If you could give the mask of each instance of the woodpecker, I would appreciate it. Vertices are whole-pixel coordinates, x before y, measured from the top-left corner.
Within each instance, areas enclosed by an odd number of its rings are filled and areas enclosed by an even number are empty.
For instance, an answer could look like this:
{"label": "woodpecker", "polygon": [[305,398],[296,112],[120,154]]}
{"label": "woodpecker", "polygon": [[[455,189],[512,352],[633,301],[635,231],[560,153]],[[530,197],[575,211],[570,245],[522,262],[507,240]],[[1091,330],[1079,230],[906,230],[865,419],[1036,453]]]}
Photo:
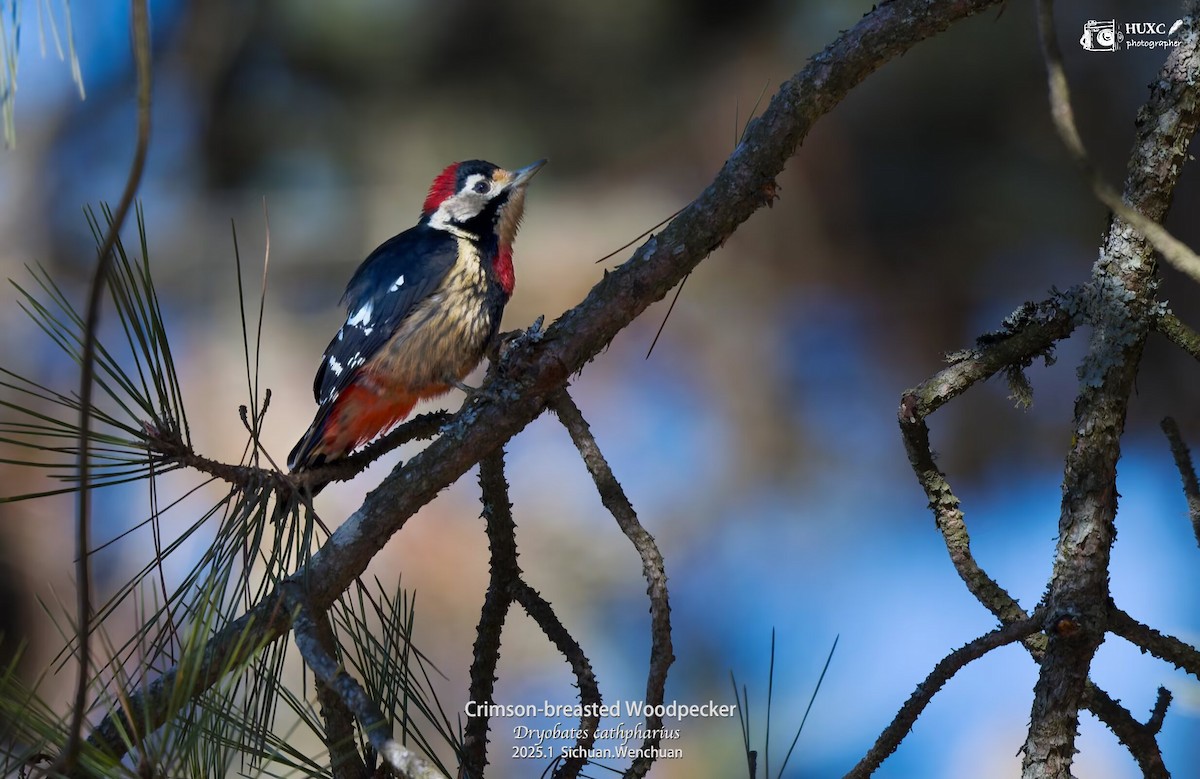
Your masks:
{"label": "woodpecker", "polygon": [[523,214],[526,187],[546,159],[510,172],[482,159],[453,163],[433,180],[417,224],[383,243],[368,256],[351,278],[341,299],[348,315],[324,353],[312,387],[318,406],[314,421],[290,453],[287,464],[293,473],[337,460],[405,419],[419,400],[442,395],[452,387],[467,389],[461,382],[479,364],[497,334],[504,308],[514,289],[513,245]]}

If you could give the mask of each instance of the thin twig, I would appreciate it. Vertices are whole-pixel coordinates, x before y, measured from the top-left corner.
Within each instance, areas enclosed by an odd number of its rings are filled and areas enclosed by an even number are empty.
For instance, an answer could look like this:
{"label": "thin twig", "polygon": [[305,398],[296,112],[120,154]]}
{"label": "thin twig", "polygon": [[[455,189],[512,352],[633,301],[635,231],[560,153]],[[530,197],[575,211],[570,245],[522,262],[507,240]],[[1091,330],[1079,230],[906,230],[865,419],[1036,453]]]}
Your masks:
{"label": "thin twig", "polygon": [[611,258],[633,245],[644,237],[651,236],[654,230],[669,222],[681,213],[683,209],[681,208],[666,217],[651,227],[643,231],[616,249],[596,260],[593,264],[598,264]]}
{"label": "thin twig", "polygon": [[669,319],[682,292],[683,287],[690,275],[683,278],[677,288],[666,313],[657,330],[650,346],[647,351],[645,358],[648,360],[664,330],[666,324]]}
{"label": "thin twig", "polygon": [[862,760],[845,775],[845,779],[867,779],[877,770],[885,759],[895,751],[933,697],[960,669],[994,649],[1019,641],[1039,630],[1041,626],[1042,614],[1036,614],[1029,618],[1008,624],[974,640],[949,654],[938,663],[924,681],[920,683]]}
{"label": "thin twig", "polygon": [[283,597],[291,613],[294,640],[307,665],[332,693],[340,697],[353,713],[372,746],[394,772],[406,779],[446,779],[436,768],[395,740],[389,732],[386,719],[378,706],[336,660],[322,648],[315,608],[306,597],[301,584],[293,580],[281,584]]}
{"label": "thin twig", "polygon": [[431,439],[453,417],[448,412],[439,411],[419,415],[408,420],[388,434],[353,454],[333,462],[292,474],[285,474],[274,468],[264,468],[252,465],[234,465],[211,459],[199,454],[175,431],[155,431],[146,442],[150,450],[172,464],[179,465],[210,475],[241,489],[250,489],[267,483],[277,488],[298,490],[323,486],[333,481],[346,481],[360,473],[385,454],[411,441]]}
{"label": "thin twig", "polygon": [[1147,721],[1144,726],[1150,733],[1155,734],[1159,733],[1165,721],[1165,717],[1168,709],[1173,699],[1173,695],[1167,688],[1160,686],[1158,690],[1155,704]]}
{"label": "thin twig", "polygon": [[926,417],[979,382],[985,381],[1001,371],[1027,367],[1038,357],[1049,358],[1055,343],[1070,336],[1077,325],[1080,291],[1072,290],[1037,303],[1027,303],[1005,318],[999,331],[982,336],[974,349],[952,354],[951,364],[903,395],[901,411],[902,431],[905,419]]}
{"label": "thin twig", "polygon": [[1170,448],[1183,483],[1183,488],[1194,533],[1198,544],[1200,544],[1200,489],[1190,452],[1174,419],[1168,416],[1162,420],[1161,426],[1169,442]]}
{"label": "thin twig", "polygon": [[[1055,128],[1073,160],[1084,175],[1098,200],[1145,237],[1164,258],[1195,281],[1200,281],[1200,258],[1184,243],[1173,236],[1159,221],[1144,214],[1126,202],[1118,191],[1106,181],[1089,156],[1077,129],[1071,104],[1068,82],[1054,29],[1053,0],[1038,0],[1039,25],[1050,94],[1051,112]],[[1190,9],[1184,25],[1176,34],[1182,37],[1188,35],[1195,20],[1189,15],[1195,11]]]}
{"label": "thin twig", "polygon": [[[550,397],[550,407],[567,429],[597,487],[603,504],[613,516],[621,530],[633,544],[641,559],[650,602],[651,622],[651,649],[646,691],[646,702],[649,707],[658,706],[664,702],[666,680],[669,667],[674,660],[671,638],[669,596],[664,562],[653,538],[641,524],[631,504],[604,457],[579,409],[564,388]],[[648,713],[645,724],[650,734],[644,739],[641,752],[625,775],[629,777],[643,777],[654,761],[654,754],[661,740],[662,718]]]}
{"label": "thin twig", "polygon": [[921,405],[916,395],[909,393],[902,399],[899,415],[899,422],[909,461],[925,493],[953,565],[971,593],[1004,624],[1012,623],[1026,618],[1025,612],[1011,595],[984,571],[974,558],[970,548],[970,539],[958,499],[945,476],[935,464],[931,450],[929,429],[923,417],[917,415]]}
{"label": "thin twig", "polygon": [[582,710],[579,735],[569,756],[562,760],[553,773],[554,779],[574,779],[588,762],[585,756],[594,745],[600,720],[599,709],[603,702],[598,684],[590,662],[582,648],[557,617],[548,601],[521,578],[510,582],[510,595],[539,626],[547,637],[567,660],[576,678]]}
{"label": "thin twig", "polygon": [[1200,361],[1200,334],[1184,323],[1174,313],[1166,312],[1154,320],[1155,329],[1165,336],[1175,345],[1187,353],[1194,359]]}
{"label": "thin twig", "polygon": [[87,694],[91,678],[90,638],[91,628],[90,514],[91,504],[91,466],[89,453],[97,338],[101,301],[110,270],[114,248],[141,181],[150,140],[151,122],[151,55],[149,21],[146,0],[131,0],[131,20],[137,88],[137,131],[135,151],[123,193],[111,220],[99,252],[91,283],[83,331],[79,395],[78,452],[79,489],[76,526],[77,638],[78,674],[67,744],[61,760],[62,770],[74,771],[81,746],[83,721],[87,707]]}
{"label": "thin twig", "polygon": [[1110,696],[1089,682],[1084,693],[1084,702],[1088,709],[1115,734],[1137,763],[1142,772],[1143,779],[1171,779],[1171,775],[1166,768],[1156,736],[1159,728],[1153,724],[1155,717],[1161,709],[1163,717],[1170,700],[1169,692],[1164,699],[1162,687],[1150,720],[1146,725],[1137,721],[1131,713]]}

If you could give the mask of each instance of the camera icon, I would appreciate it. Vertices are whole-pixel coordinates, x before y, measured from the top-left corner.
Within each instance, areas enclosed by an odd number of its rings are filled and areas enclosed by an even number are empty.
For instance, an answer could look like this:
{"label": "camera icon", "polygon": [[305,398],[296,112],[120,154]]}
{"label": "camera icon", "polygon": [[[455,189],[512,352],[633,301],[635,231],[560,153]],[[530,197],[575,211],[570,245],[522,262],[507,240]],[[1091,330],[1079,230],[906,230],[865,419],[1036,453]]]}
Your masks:
{"label": "camera icon", "polygon": [[1099,21],[1090,19],[1084,26],[1080,44],[1086,51],[1117,51],[1119,43],[1122,37],[1116,30],[1115,20]]}

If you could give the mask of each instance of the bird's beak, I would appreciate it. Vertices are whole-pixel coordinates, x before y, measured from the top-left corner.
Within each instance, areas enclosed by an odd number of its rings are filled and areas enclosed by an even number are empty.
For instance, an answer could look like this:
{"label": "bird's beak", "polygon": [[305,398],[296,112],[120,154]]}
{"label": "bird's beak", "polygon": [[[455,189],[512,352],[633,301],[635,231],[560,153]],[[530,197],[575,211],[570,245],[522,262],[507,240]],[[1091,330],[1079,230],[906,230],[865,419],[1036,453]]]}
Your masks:
{"label": "bird's beak", "polygon": [[511,178],[508,184],[508,188],[519,188],[525,186],[529,181],[546,163],[547,159],[541,159],[525,167],[516,170],[511,173]]}

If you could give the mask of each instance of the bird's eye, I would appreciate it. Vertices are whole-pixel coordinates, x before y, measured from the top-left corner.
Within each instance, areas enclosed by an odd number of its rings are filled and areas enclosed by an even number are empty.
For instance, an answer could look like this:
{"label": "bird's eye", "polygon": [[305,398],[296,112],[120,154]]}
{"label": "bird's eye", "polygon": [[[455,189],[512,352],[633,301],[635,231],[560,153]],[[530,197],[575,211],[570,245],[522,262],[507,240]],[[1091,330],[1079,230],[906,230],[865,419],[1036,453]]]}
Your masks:
{"label": "bird's eye", "polygon": [[485,180],[481,180],[475,183],[473,188],[476,193],[485,194],[491,189],[491,183]]}

